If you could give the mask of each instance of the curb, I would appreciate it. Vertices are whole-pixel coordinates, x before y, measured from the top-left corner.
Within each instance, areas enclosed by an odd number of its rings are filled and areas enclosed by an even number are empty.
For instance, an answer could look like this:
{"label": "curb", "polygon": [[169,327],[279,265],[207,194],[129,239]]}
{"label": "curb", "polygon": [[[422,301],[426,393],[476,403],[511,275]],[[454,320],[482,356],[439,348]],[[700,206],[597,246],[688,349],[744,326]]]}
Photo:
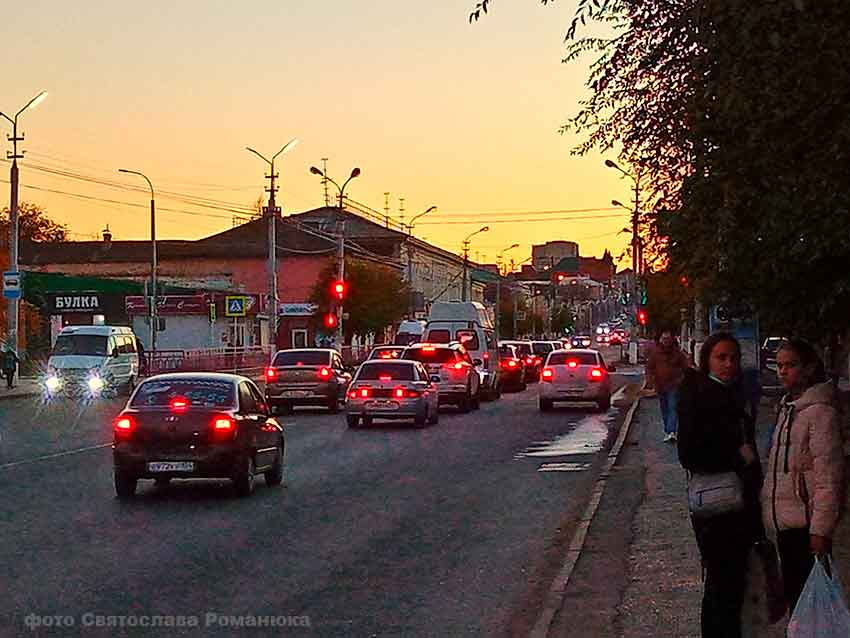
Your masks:
{"label": "curb", "polygon": [[569,546],[564,563],[554,580],[546,597],[546,601],[537,621],[529,634],[529,638],[547,638],[555,618],[562,607],[571,576],[580,557],[591,525],[604,493],[607,481],[625,443],[629,435],[634,416],[642,398],[641,393],[645,387],[645,380],[628,411],[615,444],[609,453],[603,470],[594,485],[590,499],[579,522]]}

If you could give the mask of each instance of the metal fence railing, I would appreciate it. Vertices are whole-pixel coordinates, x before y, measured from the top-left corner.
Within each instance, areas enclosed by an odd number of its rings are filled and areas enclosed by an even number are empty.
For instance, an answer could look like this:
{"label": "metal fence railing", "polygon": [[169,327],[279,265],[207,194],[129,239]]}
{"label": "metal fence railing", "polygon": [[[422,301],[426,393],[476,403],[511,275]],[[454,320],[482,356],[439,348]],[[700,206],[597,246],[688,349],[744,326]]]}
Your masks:
{"label": "metal fence railing", "polygon": [[267,348],[217,348],[213,349],[181,350],[159,350],[154,353],[145,352],[145,370],[148,375],[170,372],[195,372],[206,371],[235,372],[246,374],[257,372],[261,373],[270,360],[271,350]]}

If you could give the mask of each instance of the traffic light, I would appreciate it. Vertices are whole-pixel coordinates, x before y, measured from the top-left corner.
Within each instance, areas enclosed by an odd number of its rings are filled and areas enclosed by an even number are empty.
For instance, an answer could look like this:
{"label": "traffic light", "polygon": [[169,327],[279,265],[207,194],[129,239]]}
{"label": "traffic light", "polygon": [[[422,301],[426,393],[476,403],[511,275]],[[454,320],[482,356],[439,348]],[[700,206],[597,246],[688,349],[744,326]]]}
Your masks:
{"label": "traffic light", "polygon": [[686,275],[682,275],[680,278],[680,284],[686,289],[689,285],[689,281]]}
{"label": "traffic light", "polygon": [[324,314],[323,320],[324,326],[329,329],[335,329],[338,324],[337,315],[333,312],[328,312]]}
{"label": "traffic light", "polygon": [[648,317],[646,310],[640,309],[637,316],[638,322],[641,326],[646,326]]}
{"label": "traffic light", "polygon": [[343,300],[346,294],[347,290],[347,285],[345,281],[341,280],[334,280],[331,285],[331,294],[333,298],[339,301]]}

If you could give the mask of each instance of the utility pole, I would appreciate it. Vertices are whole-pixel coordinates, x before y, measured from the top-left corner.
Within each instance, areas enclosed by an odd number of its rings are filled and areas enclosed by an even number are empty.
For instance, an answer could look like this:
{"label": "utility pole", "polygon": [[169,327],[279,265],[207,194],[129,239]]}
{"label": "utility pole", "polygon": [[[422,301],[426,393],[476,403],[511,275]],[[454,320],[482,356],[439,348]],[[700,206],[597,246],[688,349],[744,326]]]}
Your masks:
{"label": "utility pole", "polygon": [[399,208],[400,222],[402,229],[404,226],[404,222],[405,210],[404,206],[405,198],[400,196],[399,200],[400,204]]}
{"label": "utility pole", "polygon": [[469,239],[464,241],[463,250],[463,268],[462,285],[462,289],[461,293],[463,302],[467,302],[467,289],[468,267]]}
{"label": "utility pole", "polygon": [[[327,178],[323,178],[324,196],[324,204],[327,208],[330,204],[330,200],[328,188],[328,183]],[[321,158],[322,163],[323,167],[323,174],[326,175],[327,173],[327,164],[328,158]]]}
{"label": "utility pole", "polygon": [[410,290],[410,300],[409,317],[411,320],[415,318],[415,293],[413,283],[413,253],[411,241],[411,237],[409,235],[406,241],[407,263],[407,279]]}
{"label": "utility pole", "polygon": [[501,337],[500,334],[501,310],[501,275],[499,275],[496,284],[496,317],[495,334],[495,338],[497,345]]}
{"label": "utility pole", "polygon": [[390,211],[390,202],[389,204],[390,192],[384,192],[384,196],[385,200],[384,205],[385,219],[385,223],[386,227],[389,227]]}
{"label": "utility pole", "polygon": [[517,291],[513,289],[513,300],[512,331],[513,331],[512,336],[513,339],[517,339],[517,322],[518,302],[518,298]]}

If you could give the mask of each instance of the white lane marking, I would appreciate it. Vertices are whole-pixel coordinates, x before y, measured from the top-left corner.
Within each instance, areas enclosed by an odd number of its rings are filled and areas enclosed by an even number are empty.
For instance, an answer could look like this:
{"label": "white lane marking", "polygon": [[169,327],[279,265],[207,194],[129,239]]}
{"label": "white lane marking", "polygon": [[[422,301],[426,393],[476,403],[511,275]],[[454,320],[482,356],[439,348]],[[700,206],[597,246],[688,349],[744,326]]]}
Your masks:
{"label": "white lane marking", "polygon": [[111,447],[112,443],[97,445],[58,453],[12,462],[0,465],[0,470],[6,469],[22,465],[30,464],[38,462],[81,453],[101,449],[107,447]]}
{"label": "white lane marking", "polygon": [[580,420],[570,432],[560,435],[551,441],[535,442],[514,456],[515,461],[525,458],[567,456],[581,454],[591,454],[601,451],[609,434],[609,424],[614,419],[614,415],[593,415]]}
{"label": "white lane marking", "polygon": [[564,463],[545,463],[540,466],[537,471],[540,472],[573,472],[584,471],[590,467],[590,463],[575,463],[568,462]]}

